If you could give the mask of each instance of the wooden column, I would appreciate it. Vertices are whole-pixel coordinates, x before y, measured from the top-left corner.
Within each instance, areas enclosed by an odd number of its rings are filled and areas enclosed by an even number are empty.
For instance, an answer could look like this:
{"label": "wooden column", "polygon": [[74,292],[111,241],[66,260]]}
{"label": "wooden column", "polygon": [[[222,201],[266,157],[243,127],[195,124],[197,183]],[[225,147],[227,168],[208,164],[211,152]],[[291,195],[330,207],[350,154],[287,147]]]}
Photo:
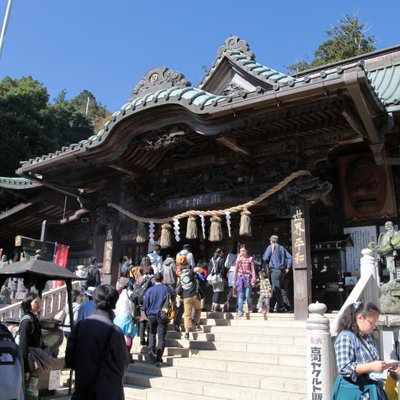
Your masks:
{"label": "wooden column", "polygon": [[296,206],[292,207],[291,231],[292,237],[293,276],[294,288],[294,316],[296,320],[304,320],[308,318],[308,306],[311,301],[311,264],[310,249],[309,226],[309,214],[308,205],[305,200],[300,199]]}
{"label": "wooden column", "polygon": [[120,252],[120,237],[119,228],[118,230],[115,225],[107,229],[107,235],[106,240],[104,245],[103,266],[103,275],[104,273],[103,283],[109,283],[114,285],[118,279],[119,273],[119,259],[121,255]]}

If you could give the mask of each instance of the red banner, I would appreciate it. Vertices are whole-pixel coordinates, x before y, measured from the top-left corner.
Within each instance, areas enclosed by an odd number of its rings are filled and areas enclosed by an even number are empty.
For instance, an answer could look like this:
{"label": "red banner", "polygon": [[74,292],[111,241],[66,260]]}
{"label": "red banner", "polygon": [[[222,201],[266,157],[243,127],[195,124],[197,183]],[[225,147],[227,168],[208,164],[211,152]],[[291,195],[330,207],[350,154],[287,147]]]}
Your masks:
{"label": "red banner", "polygon": [[[56,244],[54,258],[53,262],[59,265],[64,268],[66,268],[68,259],[69,246],[61,244]],[[64,284],[64,281],[53,281],[52,284],[52,289],[54,289],[60,287]]]}

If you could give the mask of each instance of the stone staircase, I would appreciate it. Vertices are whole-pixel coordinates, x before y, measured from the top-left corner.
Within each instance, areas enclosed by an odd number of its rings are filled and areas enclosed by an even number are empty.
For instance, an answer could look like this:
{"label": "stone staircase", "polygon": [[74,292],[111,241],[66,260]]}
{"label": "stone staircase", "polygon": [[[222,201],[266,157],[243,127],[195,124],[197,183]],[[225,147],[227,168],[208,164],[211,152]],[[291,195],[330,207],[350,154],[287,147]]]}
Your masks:
{"label": "stone staircase", "polygon": [[148,359],[146,346],[139,346],[139,339],[135,338],[132,352],[136,361],[130,366],[125,378],[125,392],[126,400],[195,400],[199,399],[214,400],[228,399],[235,400],[273,400],[277,399],[298,400],[306,399],[306,321],[293,321],[293,314],[270,314],[268,320],[264,320],[262,315],[251,313],[248,319],[235,319],[232,313],[203,313],[201,322],[204,332],[190,333],[190,340],[186,340],[170,326],[167,335],[167,347],[164,354],[164,365],[159,369]]}

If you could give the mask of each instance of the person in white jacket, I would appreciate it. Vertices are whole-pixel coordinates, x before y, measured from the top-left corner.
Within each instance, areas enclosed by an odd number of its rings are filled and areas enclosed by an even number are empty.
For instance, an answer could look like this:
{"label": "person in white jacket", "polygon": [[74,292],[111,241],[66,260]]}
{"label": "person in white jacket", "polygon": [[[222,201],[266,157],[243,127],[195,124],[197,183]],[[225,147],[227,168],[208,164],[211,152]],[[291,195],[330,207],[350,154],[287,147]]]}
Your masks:
{"label": "person in white jacket", "polygon": [[116,286],[119,296],[114,312],[115,313],[114,324],[118,326],[122,331],[124,335],[127,348],[130,355],[130,361],[132,362],[131,354],[130,353],[133,341],[137,331],[137,327],[134,321],[134,305],[130,298],[131,291],[129,288],[130,279],[125,277],[120,277],[118,281]]}
{"label": "person in white jacket", "polygon": [[[72,291],[72,296],[73,316],[73,320],[74,324],[76,324],[78,317],[79,310],[82,304],[82,295],[80,291],[75,289],[73,290]],[[70,322],[70,315],[68,307],[68,304],[66,304],[63,310],[63,312],[65,316],[63,323],[63,328],[62,328],[64,335],[67,340],[70,335],[71,331]]]}

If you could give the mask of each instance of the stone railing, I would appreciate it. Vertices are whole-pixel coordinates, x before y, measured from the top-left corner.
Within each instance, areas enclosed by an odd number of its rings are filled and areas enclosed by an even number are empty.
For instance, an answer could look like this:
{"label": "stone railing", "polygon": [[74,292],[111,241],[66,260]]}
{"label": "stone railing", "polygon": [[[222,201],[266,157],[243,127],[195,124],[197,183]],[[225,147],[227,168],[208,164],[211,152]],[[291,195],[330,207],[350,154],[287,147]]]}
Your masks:
{"label": "stone railing", "polygon": [[370,301],[379,306],[379,287],[377,267],[373,252],[369,249],[363,249],[360,261],[360,278],[352,291],[341,308],[338,314],[331,324],[329,320],[324,315],[327,309],[325,305],[318,303],[310,304],[309,309],[309,317],[307,320],[307,399],[317,399],[326,400],[330,399],[331,392],[336,372],[335,358],[332,337],[337,336],[337,327],[338,321],[347,306],[357,301]]}
{"label": "stone railing", "polygon": [[[47,291],[42,294],[43,307],[42,308],[41,317],[46,318],[51,318],[59,311],[65,306],[67,299],[67,292],[66,285],[61,286],[61,287]],[[21,302],[16,302],[14,304],[0,308],[0,321],[11,319],[19,319],[22,315]],[[75,281],[77,282],[72,282],[72,287],[78,289],[81,287],[79,281]]]}
{"label": "stone railing", "polygon": [[362,249],[362,256],[360,260],[360,278],[341,308],[335,319],[331,324],[330,331],[333,337],[337,335],[337,323],[343,312],[349,305],[354,303],[357,301],[369,301],[379,306],[379,294],[380,292],[378,279],[379,278],[376,260],[373,255],[373,251],[369,249]]}

